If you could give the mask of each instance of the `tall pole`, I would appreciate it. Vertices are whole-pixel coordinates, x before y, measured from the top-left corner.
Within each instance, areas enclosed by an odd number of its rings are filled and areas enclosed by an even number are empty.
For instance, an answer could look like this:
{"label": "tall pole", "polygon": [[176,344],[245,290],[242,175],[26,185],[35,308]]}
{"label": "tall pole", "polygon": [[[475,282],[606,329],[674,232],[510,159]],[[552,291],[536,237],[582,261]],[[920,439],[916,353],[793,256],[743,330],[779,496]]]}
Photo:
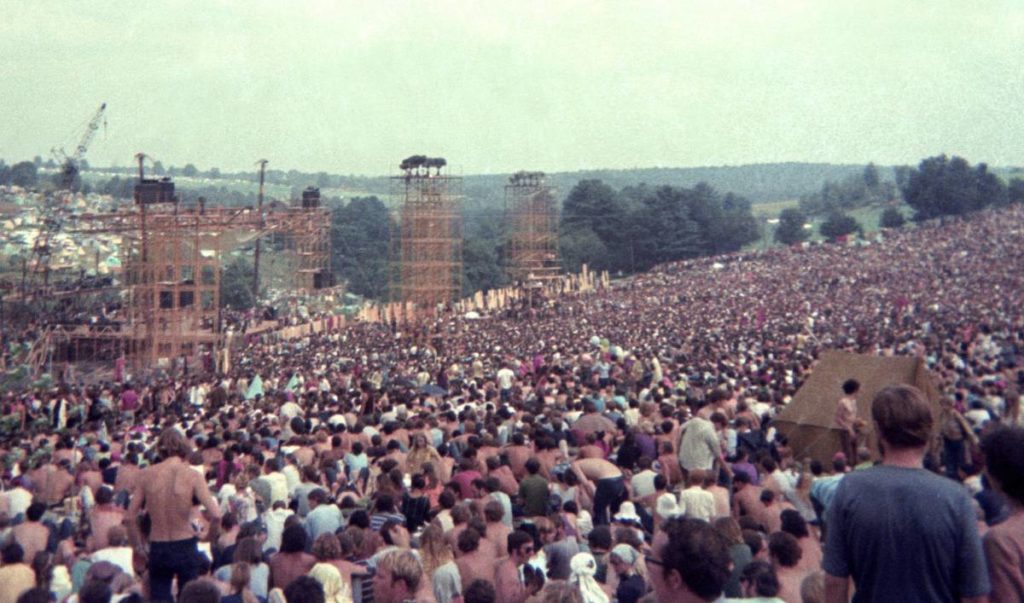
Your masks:
{"label": "tall pole", "polygon": [[[258,233],[255,241],[254,260],[254,272],[252,288],[252,293],[254,306],[258,298],[259,290],[259,277],[261,246],[260,233]],[[265,158],[255,162],[260,166],[259,179],[258,202],[258,216],[260,220],[260,229],[263,225],[262,210],[264,194],[265,167],[268,162]]]}

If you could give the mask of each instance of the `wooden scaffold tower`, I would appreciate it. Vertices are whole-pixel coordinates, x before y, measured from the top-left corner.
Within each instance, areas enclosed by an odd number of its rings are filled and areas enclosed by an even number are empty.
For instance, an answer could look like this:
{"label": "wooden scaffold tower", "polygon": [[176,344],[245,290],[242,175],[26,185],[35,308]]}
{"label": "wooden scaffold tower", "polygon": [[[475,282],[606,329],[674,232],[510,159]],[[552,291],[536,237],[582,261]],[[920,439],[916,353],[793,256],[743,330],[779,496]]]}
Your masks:
{"label": "wooden scaffold tower", "polygon": [[510,279],[521,284],[542,283],[558,278],[561,271],[558,246],[558,215],[556,201],[543,172],[530,172],[520,171],[510,177],[505,189],[505,204],[508,228],[506,269]]}
{"label": "wooden scaffold tower", "polygon": [[402,203],[398,211],[397,237],[392,236],[391,301],[409,302],[427,309],[452,302],[461,296],[463,266],[461,217],[458,202],[461,179],[441,173],[446,163],[445,159],[413,156],[401,162],[402,175],[394,179],[400,188]]}
{"label": "wooden scaffold tower", "polygon": [[83,216],[74,230],[80,233],[110,233],[122,236],[123,272],[127,311],[125,319],[99,332],[95,329],[83,333],[73,332],[65,334],[77,346],[77,340],[116,339],[133,367],[150,368],[178,361],[197,362],[204,356],[213,356],[223,342],[220,308],[221,256],[232,239],[252,240],[271,232],[284,234],[299,257],[293,288],[307,292],[330,286],[329,260],[330,256],[330,212],[321,207],[318,189],[306,189],[301,204],[266,212],[249,208],[207,208],[203,202],[189,207],[181,206],[169,179],[144,179],[140,157],[140,179],[135,189],[135,211]]}

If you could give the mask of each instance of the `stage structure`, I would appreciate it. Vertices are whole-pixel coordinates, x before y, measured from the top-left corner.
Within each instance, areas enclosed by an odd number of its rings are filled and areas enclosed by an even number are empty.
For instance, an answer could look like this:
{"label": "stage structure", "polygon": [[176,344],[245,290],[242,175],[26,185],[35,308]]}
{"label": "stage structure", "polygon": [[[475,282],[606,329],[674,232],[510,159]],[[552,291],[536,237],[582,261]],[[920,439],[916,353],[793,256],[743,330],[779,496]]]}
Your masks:
{"label": "stage structure", "polygon": [[520,171],[510,177],[505,189],[505,202],[508,230],[506,254],[506,271],[512,281],[524,284],[543,283],[559,278],[561,271],[558,246],[558,212],[555,198],[543,172],[530,172]]}
{"label": "stage structure", "polygon": [[121,235],[125,319],[98,327],[62,329],[59,335],[74,352],[85,349],[125,356],[138,370],[179,361],[195,362],[205,355],[213,356],[221,346],[223,337],[220,312],[221,254],[240,243],[251,242],[268,233],[282,233],[299,258],[293,287],[306,292],[330,286],[330,212],[320,206],[319,190],[307,189],[297,205],[257,212],[250,208],[207,208],[202,200],[191,207],[182,206],[169,179],[143,179],[140,159],[140,180],[134,191],[133,211],[80,216],[77,225],[67,230],[84,233]]}
{"label": "stage structure", "polygon": [[419,155],[407,158],[400,165],[404,175],[393,178],[401,203],[391,239],[390,293],[392,301],[412,303],[421,307],[430,307],[455,301],[461,297],[463,265],[462,260],[462,225],[459,203],[462,179],[441,173],[447,162],[444,158],[430,158]]}

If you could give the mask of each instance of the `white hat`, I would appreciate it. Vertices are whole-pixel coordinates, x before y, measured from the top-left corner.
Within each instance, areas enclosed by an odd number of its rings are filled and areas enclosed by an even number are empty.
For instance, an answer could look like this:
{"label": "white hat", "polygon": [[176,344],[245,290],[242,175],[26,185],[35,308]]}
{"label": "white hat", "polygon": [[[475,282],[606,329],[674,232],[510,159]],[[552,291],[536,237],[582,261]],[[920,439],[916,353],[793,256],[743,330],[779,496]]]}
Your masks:
{"label": "white hat", "polygon": [[657,515],[664,519],[669,519],[683,515],[682,511],[679,507],[675,495],[670,493],[664,493],[657,498],[656,505],[656,511]]}
{"label": "white hat", "polygon": [[632,522],[641,523],[641,518],[636,512],[634,504],[628,501],[622,503],[618,512],[614,516],[614,521],[627,522]]}

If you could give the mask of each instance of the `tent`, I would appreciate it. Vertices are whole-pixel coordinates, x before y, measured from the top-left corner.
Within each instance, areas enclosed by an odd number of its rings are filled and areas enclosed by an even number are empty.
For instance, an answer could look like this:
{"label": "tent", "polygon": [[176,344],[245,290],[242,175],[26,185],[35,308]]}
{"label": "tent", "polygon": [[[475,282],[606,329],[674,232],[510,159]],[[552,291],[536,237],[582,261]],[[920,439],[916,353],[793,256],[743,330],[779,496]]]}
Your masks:
{"label": "tent", "polygon": [[934,412],[937,417],[939,394],[922,359],[917,357],[883,357],[828,350],[821,355],[810,376],[774,421],[776,428],[788,437],[795,459],[800,460],[808,457],[819,460],[829,467],[834,454],[840,449],[839,431],[835,426],[835,410],[842,393],[842,385],[848,378],[856,379],[861,385],[857,397],[858,416],[866,422],[860,441],[876,452],[869,405],[878,391],[889,385],[900,383],[913,385],[920,389],[932,403]]}

